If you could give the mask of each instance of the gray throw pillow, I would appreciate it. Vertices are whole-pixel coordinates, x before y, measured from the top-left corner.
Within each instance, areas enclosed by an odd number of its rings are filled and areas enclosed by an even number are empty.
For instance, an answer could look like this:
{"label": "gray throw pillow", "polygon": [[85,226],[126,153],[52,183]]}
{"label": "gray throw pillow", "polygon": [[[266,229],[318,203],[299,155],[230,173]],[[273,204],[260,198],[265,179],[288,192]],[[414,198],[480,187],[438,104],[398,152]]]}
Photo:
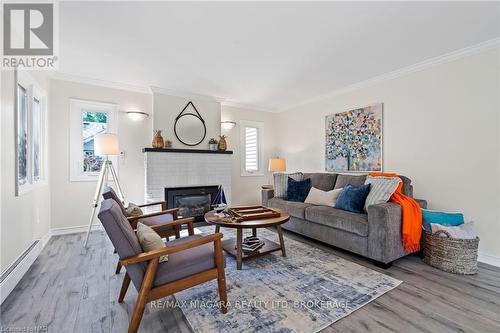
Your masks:
{"label": "gray throw pillow", "polygon": [[[165,247],[165,244],[161,237],[151,228],[144,224],[139,222],[137,225],[136,234],[138,238],[140,244],[144,252],[148,252],[154,250],[160,249]],[[168,255],[164,255],[160,257],[159,263],[168,261]]]}
{"label": "gray throw pillow", "polygon": [[129,203],[127,208],[126,209],[126,213],[128,217],[136,216],[140,216],[143,215],[143,212],[140,207],[133,203]]}
{"label": "gray throw pillow", "polygon": [[288,184],[288,177],[292,178],[292,179],[297,181],[301,181],[303,177],[303,175],[300,171],[295,173],[290,174],[284,173],[275,173],[274,176],[274,196],[278,198],[286,198],[287,196]]}
{"label": "gray throw pillow", "polygon": [[364,210],[367,210],[368,206],[387,202],[396,190],[401,180],[399,177],[367,176],[365,184],[371,184],[370,191],[365,202]]}

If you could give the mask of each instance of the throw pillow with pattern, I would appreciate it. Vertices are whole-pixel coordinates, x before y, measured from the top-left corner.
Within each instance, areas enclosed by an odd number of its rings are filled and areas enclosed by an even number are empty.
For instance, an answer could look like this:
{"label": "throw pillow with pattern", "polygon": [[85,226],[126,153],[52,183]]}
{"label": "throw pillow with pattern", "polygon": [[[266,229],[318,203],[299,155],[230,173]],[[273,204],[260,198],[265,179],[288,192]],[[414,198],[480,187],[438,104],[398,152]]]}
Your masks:
{"label": "throw pillow with pattern", "polygon": [[300,172],[296,172],[298,173],[293,173],[289,174],[285,173],[275,173],[274,176],[274,196],[277,198],[287,198],[288,180],[289,177],[296,181],[298,181],[302,180],[303,176],[304,175]]}

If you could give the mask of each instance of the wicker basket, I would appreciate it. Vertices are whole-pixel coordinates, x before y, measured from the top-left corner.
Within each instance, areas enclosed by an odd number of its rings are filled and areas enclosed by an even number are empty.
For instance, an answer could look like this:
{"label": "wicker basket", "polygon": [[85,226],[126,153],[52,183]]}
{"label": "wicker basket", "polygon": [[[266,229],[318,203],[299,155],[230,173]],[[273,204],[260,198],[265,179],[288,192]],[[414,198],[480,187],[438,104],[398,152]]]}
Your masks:
{"label": "wicker basket", "polygon": [[[477,259],[479,239],[477,236],[475,239],[453,239],[448,232],[443,230],[438,230],[435,234],[426,233],[425,237],[424,262],[443,271],[459,274],[477,274]],[[439,236],[442,234],[446,235],[447,237]]]}

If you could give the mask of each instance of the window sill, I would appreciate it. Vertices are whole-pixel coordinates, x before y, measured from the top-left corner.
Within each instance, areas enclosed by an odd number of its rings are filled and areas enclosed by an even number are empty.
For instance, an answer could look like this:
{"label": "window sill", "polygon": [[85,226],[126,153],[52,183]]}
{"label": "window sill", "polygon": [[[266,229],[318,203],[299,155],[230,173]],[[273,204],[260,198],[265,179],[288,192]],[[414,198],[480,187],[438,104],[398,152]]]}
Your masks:
{"label": "window sill", "polygon": [[261,172],[251,173],[242,172],[241,175],[241,177],[263,177],[264,175],[265,174]]}
{"label": "window sill", "polygon": [[48,181],[46,180],[42,180],[44,181],[39,181],[35,183],[23,184],[25,185],[18,186],[16,196],[20,197],[25,195],[35,190],[48,186]]}

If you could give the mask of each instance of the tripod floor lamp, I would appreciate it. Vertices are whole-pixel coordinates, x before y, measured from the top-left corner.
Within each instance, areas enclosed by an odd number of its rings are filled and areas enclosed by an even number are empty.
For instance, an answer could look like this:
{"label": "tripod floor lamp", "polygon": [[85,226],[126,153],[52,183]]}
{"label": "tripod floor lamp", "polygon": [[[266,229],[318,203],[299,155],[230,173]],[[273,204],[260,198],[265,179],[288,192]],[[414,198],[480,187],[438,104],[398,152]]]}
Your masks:
{"label": "tripod floor lamp", "polygon": [[107,157],[111,156],[115,156],[120,154],[118,143],[118,138],[116,134],[108,133],[104,133],[94,136],[94,149],[95,155],[106,156],[104,163],[102,165],[98,180],[98,181],[92,204],[92,211],[90,216],[88,228],[84,243],[84,247],[87,247],[87,245],[99,201],[103,188],[107,182],[110,175],[113,179],[120,199],[124,203],[124,198],[118,179],[116,171],[111,160]]}

